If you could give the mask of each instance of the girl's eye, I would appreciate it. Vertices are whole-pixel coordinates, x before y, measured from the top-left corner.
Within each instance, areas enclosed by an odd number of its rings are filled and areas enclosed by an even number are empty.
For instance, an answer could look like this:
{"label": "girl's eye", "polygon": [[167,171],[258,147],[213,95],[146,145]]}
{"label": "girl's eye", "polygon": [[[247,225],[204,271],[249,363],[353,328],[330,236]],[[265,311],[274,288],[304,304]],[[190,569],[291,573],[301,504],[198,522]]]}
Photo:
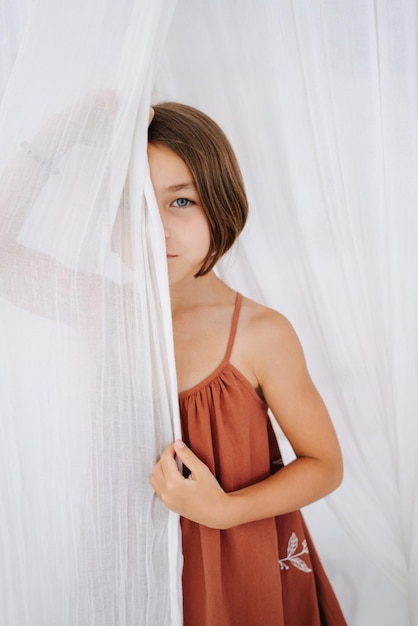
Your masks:
{"label": "girl's eye", "polygon": [[172,204],[173,206],[181,208],[186,208],[192,205],[194,203],[186,198],[177,198]]}

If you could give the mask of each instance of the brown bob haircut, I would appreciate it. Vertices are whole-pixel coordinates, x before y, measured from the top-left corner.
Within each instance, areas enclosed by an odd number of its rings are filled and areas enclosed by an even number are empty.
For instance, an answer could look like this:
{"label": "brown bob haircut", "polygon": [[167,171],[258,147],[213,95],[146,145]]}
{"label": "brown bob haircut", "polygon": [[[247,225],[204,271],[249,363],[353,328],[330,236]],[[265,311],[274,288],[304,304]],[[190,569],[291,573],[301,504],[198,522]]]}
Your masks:
{"label": "brown bob haircut", "polygon": [[245,225],[248,212],[248,203],[241,174],[237,160],[228,139],[218,125],[204,113],[190,106],[172,102],[166,102],[154,106],[155,114],[148,131],[148,139],[149,143],[162,145],[170,149],[182,158],[192,173],[200,199],[208,221],[211,235],[211,243],[208,253],[195,277],[202,276],[210,271],[216,263],[233,244]]}

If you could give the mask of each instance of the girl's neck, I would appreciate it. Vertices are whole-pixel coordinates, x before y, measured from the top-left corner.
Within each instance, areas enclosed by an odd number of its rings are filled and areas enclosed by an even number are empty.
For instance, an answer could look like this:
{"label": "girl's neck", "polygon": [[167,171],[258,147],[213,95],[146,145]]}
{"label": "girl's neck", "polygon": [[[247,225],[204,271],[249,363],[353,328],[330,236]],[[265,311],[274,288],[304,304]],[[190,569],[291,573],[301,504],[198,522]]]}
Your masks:
{"label": "girl's neck", "polygon": [[188,309],[204,305],[216,304],[225,301],[231,297],[232,290],[211,271],[207,275],[178,283],[170,286],[171,309],[173,315],[181,310]]}

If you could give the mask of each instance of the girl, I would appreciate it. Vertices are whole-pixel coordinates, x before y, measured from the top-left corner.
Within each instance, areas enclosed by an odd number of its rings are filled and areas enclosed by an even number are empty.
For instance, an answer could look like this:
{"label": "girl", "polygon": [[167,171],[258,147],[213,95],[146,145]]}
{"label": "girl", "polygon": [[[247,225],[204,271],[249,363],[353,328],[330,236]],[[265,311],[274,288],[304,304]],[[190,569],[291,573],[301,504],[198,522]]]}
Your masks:
{"label": "girl", "polygon": [[[220,128],[204,114],[186,105],[170,103],[157,105],[149,130],[148,154],[151,176],[165,232],[183,441],[176,441],[164,450],[152,473],[151,483],[158,497],[167,507],[181,515],[184,562],[183,581],[185,626],[339,626],[346,623],[305,527],[298,509],[328,494],[341,483],[342,463],[339,445],[327,411],[307,372],[302,349],[291,325],[282,315],[234,292],[212,271],[219,258],[230,248],[244,226],[247,215],[247,202],[241,176],[232,148]],[[268,415],[269,408],[292,445],[297,459],[284,467]],[[178,468],[176,457],[184,464],[183,473]]]}

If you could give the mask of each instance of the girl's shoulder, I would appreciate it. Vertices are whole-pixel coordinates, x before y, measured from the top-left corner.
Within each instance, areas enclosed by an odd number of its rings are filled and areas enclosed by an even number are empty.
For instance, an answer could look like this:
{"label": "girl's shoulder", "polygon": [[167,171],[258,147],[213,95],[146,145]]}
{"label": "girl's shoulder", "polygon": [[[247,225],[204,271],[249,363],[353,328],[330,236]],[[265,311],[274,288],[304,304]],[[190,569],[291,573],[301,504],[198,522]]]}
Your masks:
{"label": "girl's shoulder", "polygon": [[282,384],[290,385],[297,381],[305,381],[307,373],[305,357],[298,337],[290,321],[281,313],[247,298],[243,298],[242,303],[237,347],[239,346],[236,354],[242,368],[247,373],[247,377],[252,380],[254,386],[257,386],[263,390],[264,395]]}
{"label": "girl's shoulder", "polygon": [[278,339],[284,339],[289,336],[295,336],[295,332],[291,323],[285,316],[276,310],[261,304],[244,296],[243,295],[240,316],[240,321],[242,332],[247,333],[257,342]]}
{"label": "girl's shoulder", "polygon": [[303,351],[296,333],[290,321],[282,314],[276,310],[258,303],[243,296],[240,316],[239,331],[239,341],[242,352],[251,362],[254,369],[260,370],[273,361],[277,367],[280,363],[284,365],[297,361],[304,361]]}

